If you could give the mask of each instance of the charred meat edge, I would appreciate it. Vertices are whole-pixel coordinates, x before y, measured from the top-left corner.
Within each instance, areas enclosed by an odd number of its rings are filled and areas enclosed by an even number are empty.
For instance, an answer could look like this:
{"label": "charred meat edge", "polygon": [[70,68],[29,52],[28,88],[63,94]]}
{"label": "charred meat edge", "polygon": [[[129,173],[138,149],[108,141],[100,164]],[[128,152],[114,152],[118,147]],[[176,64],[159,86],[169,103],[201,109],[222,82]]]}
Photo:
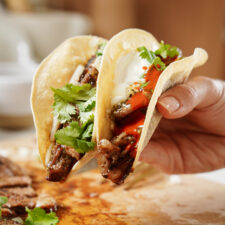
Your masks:
{"label": "charred meat edge", "polygon": [[[125,148],[127,144],[131,144],[135,142],[135,137],[131,135],[128,135],[124,132],[116,136],[110,141],[106,139],[102,139],[98,144],[97,156],[98,164],[102,173],[103,177],[110,179],[113,182],[117,184],[123,184],[124,180],[129,174],[131,172],[134,159]],[[128,117],[136,111],[140,110],[141,108],[134,110],[132,109],[131,104],[127,104],[126,102],[117,105],[113,107],[112,112],[112,121],[119,122]],[[165,59],[161,58],[167,66],[172,62],[176,60],[177,56],[171,58],[167,58]],[[148,97],[150,102],[153,93],[145,93]],[[135,92],[128,97],[130,98]],[[143,109],[147,107],[144,105]]]}
{"label": "charred meat edge", "polygon": [[[103,176],[104,177],[109,179],[116,184],[122,184],[126,178],[132,170],[132,166],[135,158],[130,155],[130,150],[126,150],[126,146],[130,144],[131,145],[135,143],[136,139],[133,135],[129,135],[123,132],[118,135],[113,137],[110,141],[106,139],[102,139],[98,144],[97,157],[99,167]],[[144,106],[135,110],[132,109],[130,104],[122,103],[113,108],[112,115],[112,121],[120,123],[128,119],[128,121],[134,119],[137,112],[141,111],[146,112],[146,106]],[[147,97],[151,98],[151,94]],[[137,128],[140,129],[142,128]]]}
{"label": "charred meat edge", "polygon": [[32,180],[30,176],[27,171],[23,170],[24,169],[10,160],[4,157],[0,156],[0,196],[4,196],[8,198],[8,201],[2,207],[2,215],[4,219],[4,224],[10,224],[12,221],[7,219],[16,216],[23,215],[25,212],[25,208],[27,207],[31,209],[35,207],[40,207],[45,209],[48,211],[52,209],[56,209],[56,204],[55,199],[47,194],[43,194],[37,195],[36,191],[32,188]]}
{"label": "charred meat edge", "polygon": [[[73,167],[76,162],[82,158],[84,154],[81,154],[77,152],[71,147],[66,146],[55,143],[53,149],[52,149],[49,163],[47,167],[47,175],[46,179],[50,181],[56,182],[61,181],[65,181],[69,173]],[[85,66],[83,73],[81,74],[79,79],[79,83],[83,84],[88,83],[92,85],[93,88],[94,86],[95,88],[98,75],[98,70],[93,66],[92,66],[96,59],[96,56],[92,56],[88,61],[86,65]],[[80,122],[78,118],[78,117],[74,118],[72,119],[79,122]],[[62,126],[65,127],[69,124],[67,123]]]}

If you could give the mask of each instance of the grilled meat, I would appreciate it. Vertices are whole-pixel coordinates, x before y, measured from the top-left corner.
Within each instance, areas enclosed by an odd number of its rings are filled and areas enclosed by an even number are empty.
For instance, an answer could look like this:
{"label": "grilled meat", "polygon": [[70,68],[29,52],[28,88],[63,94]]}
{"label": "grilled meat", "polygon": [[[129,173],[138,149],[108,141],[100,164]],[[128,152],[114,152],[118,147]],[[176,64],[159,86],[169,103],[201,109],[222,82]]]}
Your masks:
{"label": "grilled meat", "polygon": [[133,112],[133,110],[130,104],[126,104],[124,103],[122,104],[116,106],[118,107],[114,108],[114,109],[112,113],[112,114],[115,119],[116,120],[120,120],[128,115]]}
{"label": "grilled meat", "polygon": [[83,155],[78,153],[72,148],[58,144],[56,144],[53,148],[51,153],[51,157],[50,161],[48,165],[47,176],[46,178],[47,180],[56,182],[58,181],[62,181],[66,179],[69,173],[74,165]]}
{"label": "grilled meat", "polygon": [[111,143],[117,146],[124,146],[129,144],[133,144],[135,141],[135,137],[131,135],[128,135],[124,132],[123,132],[117,136],[114,137],[111,142],[113,142]]}
{"label": "grilled meat", "polygon": [[[113,182],[117,184],[121,184],[131,171],[132,166],[134,159],[131,155],[130,157],[129,151],[124,150],[124,149],[119,147],[118,145],[114,144],[106,139],[102,139],[99,144],[98,147],[98,154],[97,156],[98,164],[100,167],[101,173],[104,177],[109,179]],[[121,137],[117,140],[117,144],[124,144],[124,143],[118,141],[120,140],[130,140],[131,137],[126,138],[125,136]],[[132,137],[132,141],[134,140]],[[115,143],[115,139],[114,142]]]}
{"label": "grilled meat", "polygon": [[0,225],[22,225],[22,224],[12,220],[8,220],[4,219],[2,220],[0,220]]}
{"label": "grilled meat", "polygon": [[88,61],[88,62],[85,66],[84,70],[79,79],[79,82],[82,84],[88,83],[92,85],[93,87],[97,85],[96,84],[98,74],[98,70],[93,66],[92,65],[95,61],[96,60],[96,56],[91,57]]}
{"label": "grilled meat", "polygon": [[89,66],[86,70],[85,75],[81,81],[81,84],[89,83],[90,84],[94,87],[95,86],[96,86],[97,77],[98,75],[98,71],[95,67],[91,66]]}
{"label": "grilled meat", "polygon": [[2,157],[0,155],[0,178],[4,177],[21,176],[26,176],[27,174],[25,170],[24,170],[14,163],[13,163],[8,159],[4,157]]}
{"label": "grilled meat", "polygon": [[[81,154],[71,147],[65,146],[55,143],[55,144],[51,151],[51,155],[49,163],[47,167],[47,175],[46,179],[53,182],[64,181],[75,164],[76,162],[82,158],[84,154]],[[78,81],[82,84],[88,83],[92,85],[93,87],[97,85],[96,84],[98,74],[98,70],[92,65],[95,61],[96,60],[96,56],[94,56],[90,58],[85,66],[85,68]],[[72,116],[72,120],[80,122],[78,117],[79,111],[78,107],[76,107],[76,115]],[[60,126],[64,128],[69,125],[66,123]]]}
{"label": "grilled meat", "polygon": [[[47,195],[45,199],[44,199],[37,195],[36,191],[32,187],[32,179],[28,175],[28,173],[19,166],[14,163],[8,159],[0,156],[0,196],[4,196],[8,198],[8,201],[2,207],[2,215],[5,219],[5,217],[17,216],[25,213],[25,208],[27,207],[31,209],[35,207],[39,207],[47,209],[55,209],[56,204],[54,199],[50,196]],[[0,224],[17,224],[10,220],[0,220]],[[42,204],[39,203],[42,202]]]}

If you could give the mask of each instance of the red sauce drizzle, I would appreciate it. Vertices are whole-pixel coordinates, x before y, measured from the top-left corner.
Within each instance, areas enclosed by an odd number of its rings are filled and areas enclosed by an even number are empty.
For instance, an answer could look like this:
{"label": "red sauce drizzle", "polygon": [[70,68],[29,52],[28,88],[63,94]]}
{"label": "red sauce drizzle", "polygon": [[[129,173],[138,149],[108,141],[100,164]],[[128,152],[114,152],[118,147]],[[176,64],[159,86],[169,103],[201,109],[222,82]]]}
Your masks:
{"label": "red sauce drizzle", "polygon": [[[131,106],[133,110],[133,112],[124,119],[121,121],[116,123],[115,129],[114,131],[114,135],[118,135],[123,132],[126,132],[126,134],[135,136],[136,141],[132,144],[128,144],[125,149],[130,151],[130,155],[133,157],[137,156],[136,155],[137,145],[139,141],[141,132],[141,131],[142,130],[137,128],[142,128],[144,124],[146,113],[147,108],[153,92],[155,88],[160,75],[163,71],[157,70],[155,66],[153,64],[148,70],[148,68],[144,66],[143,69],[148,71],[144,74],[144,78],[146,82],[144,86],[142,87],[137,83],[135,83],[137,87],[138,91],[132,97],[127,100],[126,104],[131,104]],[[159,68],[159,65],[156,66]],[[176,59],[175,57],[173,61]]]}
{"label": "red sauce drizzle", "polygon": [[139,91],[141,92],[138,92],[131,97],[126,103],[127,104],[131,104],[131,106],[133,110],[133,111],[138,109],[141,108],[148,106],[149,100],[148,98],[143,91]]}

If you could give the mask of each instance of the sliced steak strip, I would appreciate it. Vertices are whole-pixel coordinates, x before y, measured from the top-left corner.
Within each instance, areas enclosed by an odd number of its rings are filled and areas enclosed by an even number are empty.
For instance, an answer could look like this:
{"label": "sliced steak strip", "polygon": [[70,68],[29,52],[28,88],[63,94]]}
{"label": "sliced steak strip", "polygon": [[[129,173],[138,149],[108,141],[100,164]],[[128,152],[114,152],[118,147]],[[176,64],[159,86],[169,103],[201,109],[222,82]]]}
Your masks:
{"label": "sliced steak strip", "polygon": [[6,208],[3,207],[2,210],[2,215],[5,219],[6,218],[13,216],[16,216],[16,212],[10,209]]}
{"label": "sliced steak strip", "polygon": [[37,195],[33,188],[31,187],[21,187],[23,188],[17,187],[13,187],[15,188],[2,188],[0,189],[0,193],[1,197],[3,195],[8,197],[8,196],[12,195],[16,195],[30,197],[36,197]]}
{"label": "sliced steak strip", "polygon": [[114,183],[119,184],[123,183],[124,179],[128,176],[131,171],[132,166],[134,159],[134,158],[130,156],[129,151],[123,150],[122,150],[116,145],[112,143],[106,139],[103,139],[99,142],[98,147],[98,152],[97,157],[99,168],[100,166],[101,173],[104,177],[109,179],[114,182]]}
{"label": "sliced steak strip", "polygon": [[[24,171],[20,167],[11,161],[3,157],[0,157],[1,163],[1,168],[4,168],[4,173],[2,172],[2,176],[0,179],[0,196],[7,196],[8,200],[2,207],[2,217],[10,217],[19,215],[25,213],[25,208],[27,207],[31,209],[38,206],[46,209],[56,209],[56,203],[54,199],[46,194],[44,200],[42,195],[38,197],[35,191],[31,186],[32,182],[31,177],[22,175],[28,173]],[[7,219],[3,222],[7,222],[11,224]],[[40,202],[40,198],[43,203],[41,206]],[[12,223],[15,224],[17,223]]]}
{"label": "sliced steak strip", "polygon": [[133,110],[131,106],[131,104],[127,104],[123,103],[124,104],[121,104],[114,108],[112,113],[113,117],[116,121],[120,120],[128,115],[133,112]]}
{"label": "sliced steak strip", "polygon": [[78,153],[74,148],[68,146],[64,146],[64,149],[66,153],[67,154],[73,158],[75,158],[77,161],[82,158],[83,154]]}
{"label": "sliced steak strip", "polygon": [[81,81],[81,84],[89,83],[90,84],[94,87],[95,85],[96,87],[96,83],[98,75],[98,71],[95,67],[91,66],[87,69],[87,71],[84,77]]}
{"label": "sliced steak strip", "polygon": [[47,169],[47,175],[46,179],[50,181],[56,182],[60,181],[64,181],[67,177],[72,168],[77,161],[80,157],[77,159],[73,157],[65,151],[65,146],[59,145],[61,144],[56,144],[52,150],[51,154],[51,158]]}
{"label": "sliced steak strip", "polygon": [[133,144],[135,141],[135,137],[131,135],[128,135],[124,132],[123,132],[119,135],[114,137],[111,142],[113,142],[111,143],[117,146],[124,146],[128,144]]}
{"label": "sliced steak strip", "polygon": [[56,210],[57,205],[56,204],[56,200],[52,197],[46,194],[40,194],[37,199],[36,202],[36,207],[38,207],[42,208],[46,210]]}
{"label": "sliced steak strip", "polygon": [[8,220],[4,219],[2,220],[0,220],[0,225],[22,225],[22,224],[12,220]]}
{"label": "sliced steak strip", "polygon": [[96,56],[92,56],[88,61],[88,62],[85,66],[84,70],[79,79],[79,82],[82,84],[88,83],[92,85],[93,87],[96,86],[96,83],[98,75],[98,70],[92,65],[95,61],[96,60]]}
{"label": "sliced steak strip", "polygon": [[36,204],[36,199],[35,197],[33,198],[28,197],[19,195],[10,195],[8,198],[8,202],[2,207],[7,208],[14,210],[16,213],[20,214],[25,212],[25,207],[32,208],[34,208]]}
{"label": "sliced steak strip", "polygon": [[0,188],[17,187],[23,187],[30,186],[32,182],[31,178],[27,176],[16,176],[12,177],[2,177],[0,180]]}
{"label": "sliced steak strip", "polygon": [[104,176],[102,177],[107,177],[111,167],[116,163],[119,157],[120,152],[120,148],[114,145],[109,141],[105,139],[102,139],[99,144],[98,149],[97,159],[99,167],[100,167],[101,173]]}
{"label": "sliced steak strip", "polygon": [[7,177],[12,176],[25,176],[27,175],[26,171],[21,168],[17,165],[11,161],[4,157],[0,156],[0,178],[2,177],[9,176]]}

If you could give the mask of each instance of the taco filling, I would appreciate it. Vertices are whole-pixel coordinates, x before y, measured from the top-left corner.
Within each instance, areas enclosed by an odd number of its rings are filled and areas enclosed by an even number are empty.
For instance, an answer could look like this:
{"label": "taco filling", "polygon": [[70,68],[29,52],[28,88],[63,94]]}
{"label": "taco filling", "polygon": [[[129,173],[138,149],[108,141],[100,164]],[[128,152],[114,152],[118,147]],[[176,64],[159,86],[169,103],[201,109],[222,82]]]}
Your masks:
{"label": "taco filling", "polygon": [[136,154],[138,144],[142,131],[148,106],[160,75],[167,66],[174,61],[179,59],[181,56],[181,51],[177,48],[161,42],[159,49],[155,51],[150,51],[145,47],[140,47],[135,51],[127,53],[119,58],[115,71],[115,87],[112,93],[112,98],[111,102],[112,108],[110,115],[112,122],[112,136],[111,140],[103,139],[98,143],[98,153],[97,157],[102,176],[109,179],[116,184],[121,184],[131,171]]}
{"label": "taco filling", "polygon": [[47,158],[47,175],[46,179],[50,181],[64,181],[67,177],[74,165],[88,152],[94,149],[95,144],[92,140],[92,135],[94,123],[94,111],[96,99],[96,83],[99,71],[98,71],[103,49],[105,44],[101,44],[98,49],[95,55],[90,58],[85,66],[79,65],[75,71],[70,81],[70,83],[61,88],[57,89],[52,88],[54,95],[53,114],[54,116],[51,134],[51,144],[48,152],[49,156]]}

